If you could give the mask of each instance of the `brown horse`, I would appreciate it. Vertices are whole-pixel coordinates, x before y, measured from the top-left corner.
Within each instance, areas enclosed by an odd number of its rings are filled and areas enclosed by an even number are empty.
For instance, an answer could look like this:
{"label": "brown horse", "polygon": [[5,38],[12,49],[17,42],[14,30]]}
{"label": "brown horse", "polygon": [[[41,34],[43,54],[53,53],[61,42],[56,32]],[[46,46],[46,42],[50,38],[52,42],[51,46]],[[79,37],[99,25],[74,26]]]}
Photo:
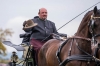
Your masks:
{"label": "brown horse", "polygon": [[100,64],[100,61],[96,58],[95,57],[93,54],[94,52],[92,49],[93,44],[97,43],[95,42],[100,43],[100,35],[99,37],[100,31],[100,10],[96,9],[98,8],[96,6],[94,9],[86,13],[80,24],[80,25],[75,35],[75,36],[69,38],[65,41],[61,41],[56,39],[52,39],[48,41],[44,44],[40,50],[39,54],[38,55],[38,61],[39,59],[38,64],[40,66],[97,66],[96,63],[99,62]]}

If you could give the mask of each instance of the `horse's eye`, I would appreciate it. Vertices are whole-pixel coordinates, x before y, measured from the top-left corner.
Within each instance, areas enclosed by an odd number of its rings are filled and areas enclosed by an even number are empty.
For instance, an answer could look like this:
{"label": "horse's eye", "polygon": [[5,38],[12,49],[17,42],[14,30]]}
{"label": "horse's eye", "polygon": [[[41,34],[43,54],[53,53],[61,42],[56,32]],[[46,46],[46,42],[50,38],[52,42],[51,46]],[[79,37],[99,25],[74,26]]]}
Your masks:
{"label": "horse's eye", "polygon": [[98,27],[100,23],[99,20],[95,20],[94,23],[94,27]]}

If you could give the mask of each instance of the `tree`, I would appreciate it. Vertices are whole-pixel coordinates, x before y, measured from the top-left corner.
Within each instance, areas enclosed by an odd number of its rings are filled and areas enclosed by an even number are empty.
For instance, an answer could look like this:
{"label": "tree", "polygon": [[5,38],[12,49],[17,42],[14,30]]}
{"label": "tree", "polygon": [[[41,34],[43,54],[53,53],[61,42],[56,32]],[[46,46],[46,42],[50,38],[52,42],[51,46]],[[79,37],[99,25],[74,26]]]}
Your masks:
{"label": "tree", "polygon": [[3,41],[7,40],[7,36],[10,36],[11,37],[14,32],[13,33],[11,29],[7,29],[3,30],[4,29],[0,28],[0,53],[6,55],[6,48],[3,44],[2,41]]}

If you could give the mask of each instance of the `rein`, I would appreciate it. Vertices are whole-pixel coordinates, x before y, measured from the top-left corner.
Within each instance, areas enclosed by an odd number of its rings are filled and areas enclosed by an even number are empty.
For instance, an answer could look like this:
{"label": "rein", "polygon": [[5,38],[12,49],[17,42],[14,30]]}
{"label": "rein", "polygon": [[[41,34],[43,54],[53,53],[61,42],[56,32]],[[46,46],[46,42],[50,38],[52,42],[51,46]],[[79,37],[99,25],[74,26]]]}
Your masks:
{"label": "rein", "polygon": [[[94,34],[94,21],[95,23],[94,19],[100,18],[100,17],[94,17],[94,13],[93,15],[92,13],[89,25],[91,36],[92,34],[92,39],[83,37],[76,36],[70,37],[62,44],[61,45],[58,49],[58,51],[56,53],[57,58],[59,62],[59,65],[61,66],[65,66],[69,61],[78,60],[83,61],[87,61],[87,65],[91,64],[90,63],[90,62],[94,62],[98,63],[99,62],[100,64],[100,59],[96,58],[95,56],[90,54],[86,52],[82,49],[80,47],[76,41],[76,44],[77,48],[81,51],[87,55],[74,55],[70,56],[71,50],[69,52],[68,57],[63,61],[61,61],[60,57],[60,53],[63,47],[68,41],[70,39],[81,39],[89,41],[91,41],[92,44],[92,41],[95,45],[95,37],[96,37],[100,36],[100,34]],[[72,43],[71,41],[71,45],[70,50],[72,48]]]}
{"label": "rein", "polygon": [[[100,2],[97,2],[97,3],[93,5],[87,9],[76,16],[69,21],[67,22],[63,25],[57,29],[57,31],[61,29],[62,28],[75,19],[87,11],[91,8],[100,3]],[[41,41],[41,42],[49,38],[51,35],[50,35],[46,37]]]}
{"label": "rein", "polygon": [[100,2],[99,2],[95,4],[84,11],[72,19],[63,25],[59,28],[57,29],[59,30],[72,21],[76,18],[78,17],[87,11],[91,8],[95,6],[100,3]]}
{"label": "rein", "polygon": [[91,14],[91,19],[95,19],[100,18],[100,17],[95,17],[92,15]]}
{"label": "rein", "polygon": [[77,39],[81,39],[89,41],[93,41],[89,38],[82,37],[76,36],[72,36],[74,37],[68,37],[70,38]]}
{"label": "rein", "polygon": [[[58,49],[58,51],[56,53],[57,58],[59,62],[59,66],[64,66],[69,62],[74,60],[81,61],[87,61],[87,63],[94,62],[100,62],[100,59],[96,58],[95,56],[91,55],[80,48],[77,42],[76,43],[77,48],[81,51],[87,55],[75,55],[69,56],[63,61],[61,61],[60,54],[61,51],[64,46],[68,41],[70,39],[81,39],[89,41],[93,41],[89,38],[87,38],[76,36],[72,36],[74,37],[70,37],[62,44],[61,45]],[[70,55],[69,53],[68,55]],[[88,65],[89,65],[89,64],[88,63]]]}

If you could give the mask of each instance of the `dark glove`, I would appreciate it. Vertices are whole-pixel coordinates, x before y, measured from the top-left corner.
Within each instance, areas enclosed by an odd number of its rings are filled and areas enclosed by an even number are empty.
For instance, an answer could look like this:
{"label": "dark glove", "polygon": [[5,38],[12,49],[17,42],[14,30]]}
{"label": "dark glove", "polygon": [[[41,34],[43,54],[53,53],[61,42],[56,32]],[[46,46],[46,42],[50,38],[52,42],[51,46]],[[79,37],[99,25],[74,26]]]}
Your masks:
{"label": "dark glove", "polygon": [[52,39],[55,38],[59,38],[60,36],[60,35],[53,33],[51,33],[51,37]]}
{"label": "dark glove", "polygon": [[58,34],[62,37],[67,37],[67,34],[60,33]]}
{"label": "dark glove", "polygon": [[30,31],[31,32],[27,32],[23,34],[20,34],[20,38],[29,37],[29,39],[32,32]]}

